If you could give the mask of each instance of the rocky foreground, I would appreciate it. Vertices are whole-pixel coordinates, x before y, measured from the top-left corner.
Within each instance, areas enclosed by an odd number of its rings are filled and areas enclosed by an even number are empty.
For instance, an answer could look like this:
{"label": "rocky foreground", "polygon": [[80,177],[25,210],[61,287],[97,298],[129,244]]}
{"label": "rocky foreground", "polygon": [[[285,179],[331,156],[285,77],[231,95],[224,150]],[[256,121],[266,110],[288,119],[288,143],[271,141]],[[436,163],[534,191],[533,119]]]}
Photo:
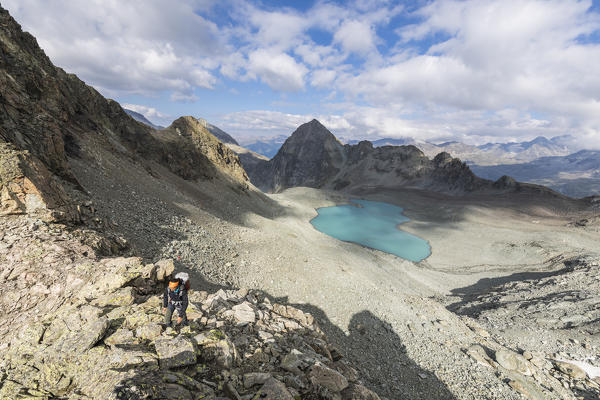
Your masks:
{"label": "rocky foreground", "polygon": [[144,265],[139,258],[94,259],[94,250],[77,239],[77,233],[23,217],[2,219],[0,262],[3,266],[0,278],[2,320],[0,334],[3,357],[0,363],[0,399],[57,399],[218,399],[379,399],[377,395],[360,384],[357,372],[328,341],[311,315],[289,306],[273,303],[262,292],[243,290],[220,290],[213,294],[192,289],[188,311],[189,325],[172,329],[163,327],[161,295],[165,278],[175,270],[171,259]]}

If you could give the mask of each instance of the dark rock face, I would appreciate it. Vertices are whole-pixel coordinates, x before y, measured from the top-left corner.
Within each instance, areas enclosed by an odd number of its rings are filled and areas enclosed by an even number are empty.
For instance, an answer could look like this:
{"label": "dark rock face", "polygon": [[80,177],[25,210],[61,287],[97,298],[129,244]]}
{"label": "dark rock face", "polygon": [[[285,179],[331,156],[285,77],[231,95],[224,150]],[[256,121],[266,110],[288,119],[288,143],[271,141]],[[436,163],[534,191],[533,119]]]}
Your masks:
{"label": "dark rock face", "polygon": [[276,192],[290,187],[301,186],[339,190],[348,189],[364,186],[391,187],[418,187],[438,191],[467,192],[486,187],[491,187],[491,182],[477,178],[464,163],[457,159],[453,159],[448,153],[441,153],[433,160],[428,159],[421,150],[414,146],[388,146],[374,147],[370,141],[362,141],[355,145],[343,145],[318,121],[314,120],[300,126],[288,139],[275,157],[267,162],[259,162],[248,169],[252,182],[261,189]]}
{"label": "dark rock face", "polygon": [[278,191],[289,187],[300,186],[321,187],[326,184],[329,178],[337,174],[346,157],[343,145],[339,142],[331,132],[315,119],[311,122],[301,125],[286,141],[276,156],[267,162],[258,164],[255,170],[251,172],[254,184],[260,188]]}

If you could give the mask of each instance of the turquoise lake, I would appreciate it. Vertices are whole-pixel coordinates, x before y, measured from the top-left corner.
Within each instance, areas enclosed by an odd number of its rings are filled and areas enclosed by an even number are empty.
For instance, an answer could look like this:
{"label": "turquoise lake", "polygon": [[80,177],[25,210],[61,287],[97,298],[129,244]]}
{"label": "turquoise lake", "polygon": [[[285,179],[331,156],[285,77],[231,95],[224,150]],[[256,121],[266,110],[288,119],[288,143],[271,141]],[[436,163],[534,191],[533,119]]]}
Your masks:
{"label": "turquoise lake", "polygon": [[339,240],[356,243],[371,248],[386,252],[411,261],[418,262],[428,257],[432,253],[428,242],[418,237],[398,229],[398,225],[411,220],[402,214],[403,209],[387,203],[363,200],[351,200],[355,204],[318,208],[318,216],[309,221],[316,229]]}

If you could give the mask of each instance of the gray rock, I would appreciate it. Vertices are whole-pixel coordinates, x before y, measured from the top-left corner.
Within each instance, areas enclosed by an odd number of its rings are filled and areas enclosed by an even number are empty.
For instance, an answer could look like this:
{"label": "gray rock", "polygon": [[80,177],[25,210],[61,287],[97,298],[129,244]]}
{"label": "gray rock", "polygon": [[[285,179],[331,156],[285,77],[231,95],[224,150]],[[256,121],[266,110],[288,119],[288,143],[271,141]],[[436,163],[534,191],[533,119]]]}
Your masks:
{"label": "gray rock", "polygon": [[349,384],[347,379],[343,375],[336,371],[320,363],[317,363],[311,367],[308,376],[310,380],[315,382],[320,385],[334,392],[340,392],[346,388]]}
{"label": "gray rock", "polygon": [[110,336],[104,339],[104,343],[110,346],[113,346],[118,344],[122,344],[133,343],[135,340],[132,330],[124,329],[120,328]]}
{"label": "gray rock", "polygon": [[264,384],[260,390],[259,398],[263,400],[294,400],[293,396],[289,392],[284,384],[278,380],[274,378],[269,378]]}
{"label": "gray rock", "polygon": [[498,365],[495,361],[490,358],[484,348],[479,345],[475,344],[470,346],[464,352],[480,364],[485,366],[490,367],[496,368]]}
{"label": "gray rock", "polygon": [[159,281],[163,281],[173,273],[175,269],[174,263],[172,259],[163,259],[155,264],[156,268],[156,279]]}
{"label": "gray rock", "polygon": [[282,360],[280,364],[280,367],[287,371],[292,372],[299,374],[302,374],[302,369],[307,365],[304,361],[304,354],[296,349],[292,349]]}
{"label": "gray rock", "polygon": [[161,368],[176,368],[188,365],[192,365],[196,363],[197,359],[196,351],[193,343],[190,339],[180,336],[178,336],[172,339],[157,339],[155,342],[155,346]]}
{"label": "gray rock", "polygon": [[233,316],[238,326],[243,326],[255,322],[255,312],[253,308],[247,301],[233,307],[232,308],[233,312],[234,312]]}
{"label": "gray rock", "polygon": [[101,340],[110,326],[108,318],[104,317],[99,319],[88,325],[87,329],[84,330],[80,335],[77,340],[78,349],[82,351],[88,350]]}
{"label": "gray rock", "polygon": [[198,351],[203,361],[214,361],[219,367],[228,369],[232,367],[237,357],[237,352],[235,346],[227,336],[222,332],[217,329],[203,332],[195,336],[194,339],[198,346]]}
{"label": "gray rock", "polygon": [[106,294],[98,298],[93,304],[101,307],[110,306],[127,306],[133,304],[135,300],[135,290],[132,286],[118,289],[114,292]]}
{"label": "gray rock", "polygon": [[528,376],[532,376],[532,367],[530,363],[522,356],[512,351],[503,349],[498,351],[497,351],[495,356],[498,363],[501,366],[509,370],[515,371],[523,375]]}
{"label": "gray rock", "polygon": [[264,384],[267,380],[271,378],[273,376],[269,373],[254,372],[250,373],[244,374],[243,378],[244,386],[246,389],[250,388],[256,385]]}
{"label": "gray rock", "polygon": [[136,331],[136,337],[146,340],[152,340],[160,336],[162,332],[162,328],[159,324],[155,323],[150,323],[137,328]]}

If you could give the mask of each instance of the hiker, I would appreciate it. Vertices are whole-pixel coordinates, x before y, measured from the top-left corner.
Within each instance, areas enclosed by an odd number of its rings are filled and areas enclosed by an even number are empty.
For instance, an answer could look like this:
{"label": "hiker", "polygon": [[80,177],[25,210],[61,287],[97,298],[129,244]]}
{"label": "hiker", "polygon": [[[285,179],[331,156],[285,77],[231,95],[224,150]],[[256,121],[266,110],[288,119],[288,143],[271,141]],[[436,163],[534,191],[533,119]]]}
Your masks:
{"label": "hiker", "polygon": [[163,302],[163,310],[165,313],[165,323],[167,326],[171,326],[171,319],[174,310],[177,310],[178,316],[176,325],[187,324],[186,310],[188,305],[188,300],[189,280],[183,280],[178,274],[174,278],[170,278],[168,286],[165,291]]}

